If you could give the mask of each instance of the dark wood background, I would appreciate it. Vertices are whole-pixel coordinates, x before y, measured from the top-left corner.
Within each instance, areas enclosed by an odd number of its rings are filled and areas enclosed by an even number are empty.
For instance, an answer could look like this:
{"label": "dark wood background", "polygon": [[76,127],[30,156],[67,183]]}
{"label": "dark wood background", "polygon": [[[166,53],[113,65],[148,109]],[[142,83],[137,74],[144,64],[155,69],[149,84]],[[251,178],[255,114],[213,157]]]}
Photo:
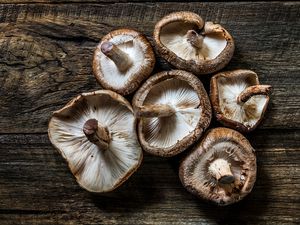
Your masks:
{"label": "dark wood background", "polygon": [[[0,224],[180,224],[300,224],[300,44],[300,2],[268,2],[219,3],[215,2],[189,3],[130,1],[124,1],[117,3],[112,0],[91,0],[87,2],[80,0],[0,0],[0,180]],[[91,64],[93,51],[101,36],[114,29],[124,27],[133,28],[145,33],[153,44],[152,33],[155,23],[164,15],[177,10],[189,10],[200,14],[204,19],[220,23],[229,30],[235,39],[236,49],[233,59],[226,69],[234,69],[238,68],[251,69],[258,73],[261,83],[273,85],[274,90],[266,117],[258,129],[247,136],[257,152],[258,170],[257,182],[251,194],[240,203],[227,207],[220,208],[198,200],[183,189],[177,176],[179,156],[171,159],[163,159],[145,154],[144,161],[137,173],[116,192],[106,196],[95,196],[85,191],[78,186],[62,158],[52,146],[47,136],[47,123],[53,111],[62,107],[73,97],[82,92],[96,90],[100,88],[92,74]],[[163,59],[159,59],[155,71],[170,69]],[[209,76],[200,78],[208,88]],[[220,126],[216,122],[211,126]]]}

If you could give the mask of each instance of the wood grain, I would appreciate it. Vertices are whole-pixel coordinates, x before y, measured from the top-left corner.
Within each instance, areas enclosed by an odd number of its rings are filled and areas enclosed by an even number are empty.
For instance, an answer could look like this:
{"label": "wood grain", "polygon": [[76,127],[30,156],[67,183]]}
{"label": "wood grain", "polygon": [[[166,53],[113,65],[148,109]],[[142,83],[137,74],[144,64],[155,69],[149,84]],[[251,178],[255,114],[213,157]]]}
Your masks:
{"label": "wood grain", "polygon": [[[120,3],[107,0],[10,0],[0,0],[0,3],[24,3],[22,4],[0,4],[0,185],[0,224],[171,224],[300,224],[300,94],[300,47],[300,2],[290,2],[220,3],[216,2],[190,3],[159,2],[135,3],[125,0]],[[162,159],[146,154],[141,168],[116,192],[103,196],[92,195],[80,188],[69,171],[65,162],[52,146],[47,137],[47,124],[52,112],[62,107],[73,97],[81,93],[101,88],[92,75],[91,62],[94,49],[101,37],[111,30],[123,27],[133,28],[142,31],[153,44],[152,33],[154,25],[163,16],[176,10],[189,10],[198,13],[205,19],[220,23],[234,36],[236,44],[236,51],[232,60],[226,69],[251,69],[258,73],[261,83],[272,85],[274,89],[270,105],[264,120],[258,130],[246,136],[257,151],[258,177],[254,190],[246,199],[235,205],[223,208],[219,208],[201,201],[189,194],[181,185],[177,175],[179,162],[183,155],[170,159]],[[159,57],[155,71],[170,69],[169,65]],[[209,75],[200,78],[208,89]],[[215,122],[210,126],[220,126]]]}
{"label": "wood grain", "polygon": [[256,150],[258,162],[258,177],[254,190],[244,201],[229,207],[219,208],[198,200],[187,192],[181,185],[177,175],[179,161],[181,156],[171,159],[161,159],[147,154],[141,167],[135,175],[123,186],[117,192],[104,196],[91,195],[78,186],[63,160],[50,144],[47,135],[42,134],[12,135],[0,135],[0,175],[1,179],[0,194],[0,219],[8,225],[14,217],[14,223],[23,222],[27,224],[38,222],[42,224],[177,224],[207,224],[227,223],[234,224],[290,224],[299,222],[300,198],[300,172],[299,168],[300,156],[299,152],[300,140],[300,135],[298,131],[289,131],[275,130],[271,132],[259,131],[249,136],[250,141]]}
{"label": "wood grain", "polygon": [[[114,3],[142,3],[161,2],[161,0],[0,0],[0,4],[10,4],[14,3],[23,4],[42,3],[51,4],[65,4],[84,3],[103,3],[107,4]],[[181,2],[183,1],[177,0],[165,0],[162,2]],[[197,2],[197,0],[189,0],[189,2]],[[204,2],[207,1],[209,0],[205,0]]]}

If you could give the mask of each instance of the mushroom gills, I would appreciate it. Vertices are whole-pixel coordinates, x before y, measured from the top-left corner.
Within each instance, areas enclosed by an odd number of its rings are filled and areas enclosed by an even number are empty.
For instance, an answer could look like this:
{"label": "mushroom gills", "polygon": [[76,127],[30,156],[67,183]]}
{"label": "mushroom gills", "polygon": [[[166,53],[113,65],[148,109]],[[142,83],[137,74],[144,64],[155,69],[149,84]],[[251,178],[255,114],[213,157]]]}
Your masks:
{"label": "mushroom gills", "polygon": [[[66,107],[52,117],[49,132],[52,141],[67,161],[72,172],[81,186],[90,191],[95,192],[103,192],[110,191],[124,179],[132,169],[139,165],[140,158],[142,157],[142,152],[138,142],[135,130],[135,120],[131,110],[108,95],[100,95],[95,95],[83,96],[75,102],[75,106]],[[87,137],[90,133],[94,134],[96,123],[98,127],[96,131],[100,131],[101,140],[107,145],[107,149],[103,152],[98,144],[93,143]],[[100,93],[105,92],[111,92],[101,90]],[[94,119],[97,118],[97,124]],[[85,123],[89,120],[88,125]],[[89,129],[82,129],[84,127]]]}
{"label": "mushroom gills", "polygon": [[256,178],[256,158],[254,154],[254,150],[246,138],[235,130],[220,127],[209,130],[204,137],[186,157],[180,164],[179,172],[179,176],[182,183],[187,190],[201,198],[211,201],[219,205],[228,205],[240,200],[250,193],[254,185]]}
{"label": "mushroom gills", "polygon": [[[204,186],[210,189],[214,190],[214,192],[223,193],[223,195],[230,195],[233,191],[237,191],[242,184],[246,180],[247,176],[247,171],[243,169],[243,164],[244,160],[247,160],[247,156],[242,153],[242,149],[234,143],[224,141],[214,145],[201,159],[201,162],[197,164],[196,172],[194,176],[194,179],[200,180],[204,181]],[[236,150],[237,151],[241,152],[238,157],[235,153]]]}
{"label": "mushroom gills", "polygon": [[152,146],[166,148],[175,145],[180,140],[186,136],[195,129],[199,120],[202,110],[200,106],[200,100],[196,92],[186,81],[175,79],[167,79],[153,86],[146,98],[144,102],[144,107],[156,105],[167,105],[171,110],[166,112],[171,113],[163,117],[162,116],[149,118],[145,117],[142,118],[145,137],[146,141]]}
{"label": "mushroom gills", "polygon": [[111,86],[117,89],[123,87],[128,81],[132,75],[137,73],[143,65],[145,59],[143,47],[139,45],[143,43],[140,43],[131,36],[125,36],[124,37],[116,36],[109,41],[118,49],[117,51],[118,53],[116,58],[119,60],[117,64],[109,57],[104,54],[100,55],[100,62],[104,77]]}
{"label": "mushroom gills", "polygon": [[200,33],[198,29],[194,25],[190,23],[177,22],[173,22],[166,25],[161,29],[160,42],[165,46],[171,51],[175,53],[179,57],[185,60],[193,60],[197,61],[202,60],[211,60],[216,58],[225,48],[227,44],[227,40],[225,38],[222,33],[214,33],[206,34]]}
{"label": "mushroom gills", "polygon": [[243,92],[243,91],[251,86],[251,84],[241,79],[219,78],[217,82],[218,82],[218,92],[221,109],[225,116],[225,117],[234,121],[237,121],[248,127],[254,126],[260,119],[263,112],[265,106],[268,100],[266,95],[257,93],[257,95],[249,96],[248,97],[247,101],[242,104],[238,101],[239,97]]}

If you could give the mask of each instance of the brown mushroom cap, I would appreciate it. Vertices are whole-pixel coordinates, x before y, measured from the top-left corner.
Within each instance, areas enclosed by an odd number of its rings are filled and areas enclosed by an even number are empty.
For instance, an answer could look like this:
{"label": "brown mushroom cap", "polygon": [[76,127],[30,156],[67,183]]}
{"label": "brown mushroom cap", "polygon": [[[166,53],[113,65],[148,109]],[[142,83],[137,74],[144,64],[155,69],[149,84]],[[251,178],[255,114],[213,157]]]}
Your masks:
{"label": "brown mushroom cap", "polygon": [[205,200],[210,201],[218,205],[228,205],[234,203],[243,199],[246,195],[250,193],[254,185],[256,178],[256,159],[253,148],[245,137],[236,131],[226,128],[215,128],[207,132],[202,141],[197,144],[194,149],[182,162],[179,169],[179,176],[183,185],[188,191]]}
{"label": "brown mushroom cap", "polygon": [[267,85],[260,85],[259,83],[257,74],[249,70],[233,70],[235,71],[220,72],[211,78],[210,96],[215,115],[218,121],[231,128],[236,129],[242,132],[249,132],[256,128],[261,121],[268,105],[271,86]]}
{"label": "brown mushroom cap", "polygon": [[156,25],[154,31],[154,38],[156,45],[159,54],[171,64],[177,68],[192,72],[197,75],[202,74],[207,74],[215,72],[225,67],[232,58],[234,50],[234,42],[232,37],[221,25],[210,22],[204,23],[203,19],[197,14],[190,12],[174,12],[162,18]]}
{"label": "brown mushroom cap", "polygon": [[172,70],[158,73],[150,77],[138,90],[134,96],[133,101],[133,106],[136,116],[140,117],[138,124],[138,134],[140,142],[144,150],[152,154],[165,157],[173,156],[183,151],[194,142],[199,139],[202,134],[210,124],[211,116],[211,106],[206,92],[200,80],[194,75],[185,71],[177,70]]}
{"label": "brown mushroom cap", "polygon": [[151,45],[144,35],[136,31],[128,29],[118,29],[120,30],[115,30],[104,36],[95,51],[93,61],[93,71],[97,80],[104,88],[112,90],[120,94],[125,95],[129,94],[136,90],[144,79],[146,79],[151,73],[155,64],[155,57]]}
{"label": "brown mushroom cap", "polygon": [[106,192],[114,190],[132,175],[139,166],[142,160],[142,150],[138,141],[136,133],[136,120],[129,102],[120,95],[114,92],[107,90],[98,91],[82,94],[69,102],[65,107],[55,112],[50,120],[48,132],[50,140],[67,162],[70,169],[79,184],[85,189],[91,192]]}

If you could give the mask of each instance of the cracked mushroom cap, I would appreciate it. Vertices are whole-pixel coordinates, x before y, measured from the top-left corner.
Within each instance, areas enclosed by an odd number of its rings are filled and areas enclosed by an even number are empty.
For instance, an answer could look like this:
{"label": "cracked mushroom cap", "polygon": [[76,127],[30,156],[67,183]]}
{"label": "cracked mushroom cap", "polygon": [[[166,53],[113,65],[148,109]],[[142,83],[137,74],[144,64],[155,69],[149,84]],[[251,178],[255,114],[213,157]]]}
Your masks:
{"label": "cracked mushroom cap", "polygon": [[192,74],[181,70],[173,70],[158,73],[152,76],[141,86],[134,96],[133,100],[133,104],[135,115],[139,117],[138,126],[138,134],[140,142],[144,150],[152,154],[165,157],[173,156],[183,151],[201,136],[204,131],[209,126],[211,118],[211,106],[206,92],[200,80]]}
{"label": "cracked mushroom cap", "polygon": [[192,152],[181,162],[179,170],[179,177],[184,187],[193,194],[205,200],[210,201],[218,205],[228,205],[239,201],[252,191],[256,178],[256,159],[253,148],[245,137],[236,131],[226,128],[214,128],[216,129],[209,130],[202,140],[202,141],[197,144]]}
{"label": "cracked mushroom cap", "polygon": [[200,16],[191,12],[174,12],[162,18],[156,25],[154,31],[154,38],[156,45],[159,54],[171,64],[177,68],[192,72],[197,75],[202,74],[207,74],[215,72],[225,67],[232,58],[234,50],[234,42],[232,37],[221,25],[210,22],[204,22]]}
{"label": "cracked mushroom cap", "polygon": [[221,72],[212,77],[211,80],[210,96],[216,118],[224,125],[242,132],[249,132],[256,128],[261,121],[266,110],[269,100],[269,96],[271,89],[271,85],[260,85],[259,83],[257,74],[249,70],[235,70],[233,71]]}
{"label": "cracked mushroom cap", "polygon": [[82,94],[71,101],[64,107],[54,113],[49,123],[49,127],[48,131],[50,140],[67,162],[70,169],[80,186],[91,192],[106,192],[114,190],[132,175],[139,166],[142,160],[142,151],[138,141],[135,129],[136,124],[132,109],[129,103],[120,95],[108,90],[101,90]]}
{"label": "cracked mushroom cap", "polygon": [[97,80],[104,88],[112,90],[120,94],[125,95],[129,94],[136,90],[144,79],[146,79],[151,73],[155,64],[155,58],[154,53],[150,44],[144,35],[136,31],[128,29],[118,29],[120,30],[115,30],[104,36],[95,51],[93,61],[93,71]]}

